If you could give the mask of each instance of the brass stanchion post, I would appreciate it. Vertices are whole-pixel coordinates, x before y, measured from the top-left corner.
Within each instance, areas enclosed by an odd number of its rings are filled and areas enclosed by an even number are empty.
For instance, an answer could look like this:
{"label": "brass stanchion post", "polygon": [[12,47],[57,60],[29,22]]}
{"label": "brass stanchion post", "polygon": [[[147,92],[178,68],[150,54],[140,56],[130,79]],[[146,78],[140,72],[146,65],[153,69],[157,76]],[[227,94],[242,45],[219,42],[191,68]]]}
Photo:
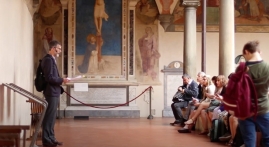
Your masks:
{"label": "brass stanchion post", "polygon": [[149,100],[150,98],[149,103],[149,117],[148,115],[147,119],[153,119],[153,116],[151,112],[151,89],[153,88],[150,88],[149,91]]}

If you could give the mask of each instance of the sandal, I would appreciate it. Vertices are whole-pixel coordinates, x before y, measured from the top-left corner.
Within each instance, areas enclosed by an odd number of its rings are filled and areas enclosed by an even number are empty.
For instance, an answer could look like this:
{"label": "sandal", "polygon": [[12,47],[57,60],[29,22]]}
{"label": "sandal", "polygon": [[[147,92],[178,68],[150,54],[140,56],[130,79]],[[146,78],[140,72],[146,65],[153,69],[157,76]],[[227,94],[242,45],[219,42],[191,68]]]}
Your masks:
{"label": "sandal", "polygon": [[231,138],[227,144],[228,146],[232,146],[233,144],[233,139]]}
{"label": "sandal", "polygon": [[193,119],[190,119],[184,123],[187,125],[191,125],[195,123],[194,122]]}

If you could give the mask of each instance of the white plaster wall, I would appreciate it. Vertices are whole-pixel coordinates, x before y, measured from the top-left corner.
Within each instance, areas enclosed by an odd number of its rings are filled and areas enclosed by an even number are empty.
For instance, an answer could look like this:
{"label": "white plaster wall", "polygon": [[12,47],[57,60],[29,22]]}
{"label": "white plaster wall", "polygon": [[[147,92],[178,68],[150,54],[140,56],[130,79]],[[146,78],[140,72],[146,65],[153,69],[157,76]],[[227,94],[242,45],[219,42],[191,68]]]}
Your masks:
{"label": "white plaster wall", "polygon": [[[164,29],[159,24],[158,28],[159,32],[159,49],[161,56],[159,60],[160,70],[166,65],[166,66],[173,61],[179,60],[183,62],[183,41],[184,36],[183,32],[164,32]],[[219,32],[208,32],[206,35],[206,73],[212,76],[214,75],[218,75],[219,69],[218,71],[219,65]],[[243,45],[247,42],[253,40],[260,40],[260,48],[262,52],[263,59],[267,62],[269,62],[269,56],[267,56],[269,53],[268,47],[269,45],[268,37],[269,39],[269,33],[235,33],[235,56],[241,54]],[[164,107],[164,89],[163,85],[164,81],[164,74],[160,72],[159,77],[162,85],[154,86],[153,85],[154,91],[152,95],[153,99],[152,104],[152,109],[155,109],[156,113],[153,117],[162,117],[162,111]],[[137,99],[137,104],[140,109],[140,117],[147,117],[149,114],[149,106],[144,100],[144,96]],[[196,64],[197,72],[201,71],[201,32],[197,32],[197,56],[195,60],[197,60]],[[149,86],[142,85],[137,88],[137,93],[141,92]],[[179,85],[183,85],[180,82]],[[195,79],[197,77],[192,77]]]}
{"label": "white plaster wall", "polygon": [[[19,86],[31,92],[33,91],[33,29],[33,25],[32,18],[25,1],[23,0],[0,0],[0,13],[2,14],[0,18],[0,70],[1,68],[0,77],[0,84],[5,83],[14,83]],[[19,124],[30,125],[31,118],[30,115],[30,107],[29,103],[26,103],[27,98],[13,92],[12,91],[9,97],[6,87],[3,92],[1,89],[0,99],[0,103],[2,103],[0,109],[0,124],[8,124],[12,125]]]}

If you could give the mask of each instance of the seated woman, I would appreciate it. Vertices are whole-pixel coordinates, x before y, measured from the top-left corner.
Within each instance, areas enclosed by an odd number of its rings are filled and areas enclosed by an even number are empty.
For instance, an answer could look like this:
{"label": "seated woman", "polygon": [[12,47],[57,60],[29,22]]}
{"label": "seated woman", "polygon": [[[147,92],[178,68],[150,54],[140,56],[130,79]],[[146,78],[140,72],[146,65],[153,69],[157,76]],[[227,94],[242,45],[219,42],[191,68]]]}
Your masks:
{"label": "seated woman", "polygon": [[190,119],[184,123],[187,125],[191,125],[194,124],[196,119],[200,114],[203,109],[208,108],[209,105],[211,100],[208,96],[211,95],[213,95],[215,90],[215,86],[212,82],[210,77],[209,76],[205,76],[203,77],[204,95],[204,99],[199,103],[197,100],[196,103],[193,105],[198,106],[198,109],[195,111],[190,115]]}
{"label": "seated woman", "polygon": [[223,106],[220,107],[219,104],[220,106],[221,100],[216,97],[220,96],[224,95],[224,94],[226,90],[227,81],[224,75],[221,75],[217,76],[217,79],[215,84],[216,86],[215,94],[213,95],[209,95],[207,96],[211,98],[216,98],[216,99],[214,99],[214,104],[212,101],[210,106],[207,110],[208,113],[207,113],[209,121],[208,125],[206,124],[205,126],[206,128],[209,124],[210,128],[212,124],[211,125],[212,120],[217,119],[218,119],[219,113],[223,111],[224,109],[222,108]]}

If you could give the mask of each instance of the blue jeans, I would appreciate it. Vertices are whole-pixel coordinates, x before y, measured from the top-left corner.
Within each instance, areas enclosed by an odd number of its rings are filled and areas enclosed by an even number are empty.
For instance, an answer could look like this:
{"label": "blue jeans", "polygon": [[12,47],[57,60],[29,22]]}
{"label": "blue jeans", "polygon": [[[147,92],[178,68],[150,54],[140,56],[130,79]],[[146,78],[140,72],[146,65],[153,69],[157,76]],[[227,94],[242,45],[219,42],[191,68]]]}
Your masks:
{"label": "blue jeans", "polygon": [[262,134],[262,138],[263,144],[264,147],[269,147],[269,130],[268,132],[269,126],[269,112],[265,113],[267,114],[259,115],[256,118],[256,119],[253,117],[248,118],[244,120],[239,120],[239,125],[242,135],[244,141],[245,147],[255,147],[256,145],[256,126],[259,128]]}

